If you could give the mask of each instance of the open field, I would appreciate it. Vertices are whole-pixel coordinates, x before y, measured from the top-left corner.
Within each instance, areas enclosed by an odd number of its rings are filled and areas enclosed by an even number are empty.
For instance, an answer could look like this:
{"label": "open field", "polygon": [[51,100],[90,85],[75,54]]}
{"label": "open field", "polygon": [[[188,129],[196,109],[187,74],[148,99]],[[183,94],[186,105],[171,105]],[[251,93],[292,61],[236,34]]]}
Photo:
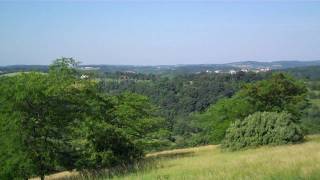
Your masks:
{"label": "open field", "polygon": [[[112,179],[123,180],[131,180],[175,179],[195,179],[199,180],[216,179],[295,179],[320,179],[320,135],[306,137],[306,142],[301,144],[270,147],[264,147],[236,152],[222,152],[218,146],[211,145],[194,148],[183,149],[159,152],[147,155],[147,162],[136,165],[122,174],[118,172]],[[88,176],[84,176],[77,173],[64,172],[64,173],[57,174],[47,179],[88,179]],[[89,175],[89,179],[110,179],[105,175]]]}
{"label": "open field", "polygon": [[0,76],[8,76],[9,77],[18,75],[22,73],[23,72],[12,72],[14,73],[1,74]]}
{"label": "open field", "polygon": [[[1,74],[0,77],[3,76],[11,77],[23,74],[24,73],[31,73],[29,72],[15,72],[11,73]],[[35,73],[45,74],[47,73],[41,72],[37,72]]]}

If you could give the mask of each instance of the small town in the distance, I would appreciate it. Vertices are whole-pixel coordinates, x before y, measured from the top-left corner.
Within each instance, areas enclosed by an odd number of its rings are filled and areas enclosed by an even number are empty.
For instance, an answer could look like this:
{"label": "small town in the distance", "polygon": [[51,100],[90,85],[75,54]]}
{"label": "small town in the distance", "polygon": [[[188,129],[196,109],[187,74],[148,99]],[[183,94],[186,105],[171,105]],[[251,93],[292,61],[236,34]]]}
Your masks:
{"label": "small town in the distance", "polygon": [[[273,70],[287,69],[292,68],[312,66],[320,66],[320,60],[304,61],[296,61],[273,61],[269,62],[257,61],[242,61],[230,63],[220,64],[189,64],[167,65],[109,65],[105,64],[95,65],[89,65],[79,64],[78,68],[84,71],[93,71],[95,70],[105,72],[113,72],[134,73],[149,73],[158,74],[172,72],[177,71],[175,72],[193,73],[197,74],[204,73],[224,73],[235,74],[241,72],[255,72],[253,73],[267,72]],[[17,71],[40,70],[44,71],[48,70],[48,66],[44,65],[13,65],[1,66],[0,64],[0,74],[6,74],[11,73]]]}

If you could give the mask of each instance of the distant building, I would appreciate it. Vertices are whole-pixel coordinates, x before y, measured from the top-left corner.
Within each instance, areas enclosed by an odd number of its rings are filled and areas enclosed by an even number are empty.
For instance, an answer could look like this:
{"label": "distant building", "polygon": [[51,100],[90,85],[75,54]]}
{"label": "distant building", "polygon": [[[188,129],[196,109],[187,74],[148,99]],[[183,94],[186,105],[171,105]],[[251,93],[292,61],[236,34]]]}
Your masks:
{"label": "distant building", "polygon": [[208,70],[206,70],[206,73],[212,73],[212,71]]}
{"label": "distant building", "polygon": [[221,70],[215,70],[214,73],[221,73]]}
{"label": "distant building", "polygon": [[125,75],[121,75],[120,78],[122,80],[129,80],[129,76]]}
{"label": "distant building", "polygon": [[81,67],[82,70],[99,70],[101,68],[97,67],[91,67],[87,66],[85,67]]}
{"label": "distant building", "polygon": [[272,69],[268,67],[266,68],[261,68],[253,70],[253,72],[258,73],[263,72],[267,72],[272,70]]}
{"label": "distant building", "polygon": [[80,78],[83,79],[88,79],[90,77],[87,75],[83,74],[83,76],[82,74]]}
{"label": "distant building", "polygon": [[238,72],[234,70],[230,70],[229,73],[232,74],[236,74]]}
{"label": "distant building", "polygon": [[271,71],[271,68],[261,68],[260,71],[262,72],[266,72]]}
{"label": "distant building", "polygon": [[244,72],[249,72],[249,70],[247,69],[242,69],[239,71]]}

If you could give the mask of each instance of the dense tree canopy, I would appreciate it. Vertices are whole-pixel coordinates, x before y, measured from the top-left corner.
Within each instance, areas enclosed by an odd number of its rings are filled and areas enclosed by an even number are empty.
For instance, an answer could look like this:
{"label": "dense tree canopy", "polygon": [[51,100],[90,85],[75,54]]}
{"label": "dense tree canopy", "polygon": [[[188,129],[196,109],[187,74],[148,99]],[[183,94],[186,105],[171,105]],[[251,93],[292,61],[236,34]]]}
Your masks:
{"label": "dense tree canopy", "polygon": [[[215,103],[222,98],[231,97],[245,83],[257,81],[269,76],[270,74],[243,73],[239,73],[234,75],[226,74],[203,73],[197,74],[180,74],[173,76],[166,76],[142,74],[122,73],[117,73],[115,74],[107,74],[106,77],[102,77],[99,83],[101,90],[113,94],[119,94],[127,91],[144,95],[150,98],[153,103],[159,107],[158,114],[164,118],[165,118],[167,128],[171,133],[170,140],[181,145],[182,145],[187,134],[193,134],[198,131],[198,128],[189,128],[190,131],[182,128],[191,127],[187,117],[192,113],[205,111],[210,105]],[[183,134],[179,134],[184,131],[188,131]],[[191,144],[197,144],[197,141]]]}

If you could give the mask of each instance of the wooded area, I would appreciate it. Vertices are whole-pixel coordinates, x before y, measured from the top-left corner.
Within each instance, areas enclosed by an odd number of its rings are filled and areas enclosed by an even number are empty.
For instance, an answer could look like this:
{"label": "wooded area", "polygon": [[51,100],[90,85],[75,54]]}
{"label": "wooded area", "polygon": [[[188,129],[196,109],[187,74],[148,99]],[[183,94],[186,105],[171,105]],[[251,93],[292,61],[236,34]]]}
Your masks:
{"label": "wooded area", "polygon": [[[64,58],[55,60],[46,73],[32,72],[0,77],[0,100],[1,104],[0,115],[0,179],[24,179],[35,176],[39,176],[43,179],[46,174],[65,170],[92,171],[119,166],[125,166],[143,159],[145,153],[159,150],[222,143],[222,148],[229,150],[235,150],[255,147],[263,145],[275,145],[302,142],[305,134],[320,133],[319,108],[320,91],[319,80],[312,78],[296,79],[289,75],[281,72],[256,73],[218,74],[209,73],[165,75],[126,73],[122,72],[112,73],[104,73],[93,71],[84,71],[78,68],[78,64],[73,58]],[[87,78],[82,78],[85,73]]]}

